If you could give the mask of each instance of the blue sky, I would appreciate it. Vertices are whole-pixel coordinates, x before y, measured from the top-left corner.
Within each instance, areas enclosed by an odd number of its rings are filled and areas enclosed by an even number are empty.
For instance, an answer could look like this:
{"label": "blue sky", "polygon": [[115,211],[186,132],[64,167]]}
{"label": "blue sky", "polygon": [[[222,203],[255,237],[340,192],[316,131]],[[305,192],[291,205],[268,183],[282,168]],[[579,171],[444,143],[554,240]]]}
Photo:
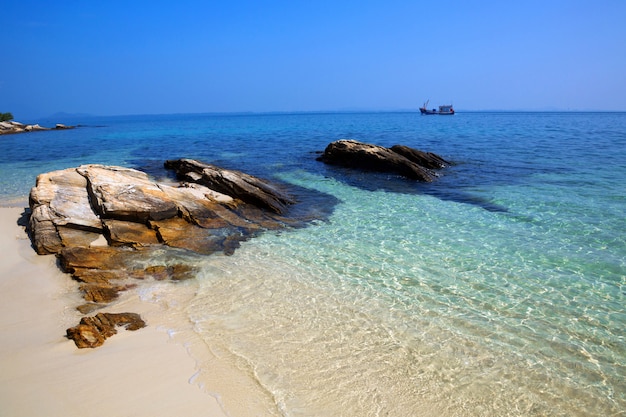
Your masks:
{"label": "blue sky", "polygon": [[17,119],[44,117],[57,112],[103,115],[169,113],[367,110],[417,109],[428,98],[431,105],[453,103],[458,110],[626,110],[626,0],[515,1],[367,1],[139,1],[35,1],[23,0],[4,3],[0,35],[4,42],[0,67],[0,112],[11,111]]}

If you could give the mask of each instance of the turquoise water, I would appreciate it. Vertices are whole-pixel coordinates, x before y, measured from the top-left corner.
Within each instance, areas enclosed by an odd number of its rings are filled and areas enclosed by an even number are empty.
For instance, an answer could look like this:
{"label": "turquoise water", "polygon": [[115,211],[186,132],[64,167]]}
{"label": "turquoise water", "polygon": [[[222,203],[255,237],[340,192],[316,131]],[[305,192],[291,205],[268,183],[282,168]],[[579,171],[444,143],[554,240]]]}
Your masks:
{"label": "turquoise water", "polygon": [[[626,113],[460,113],[451,118],[425,117],[409,113],[338,114],[198,115],[141,116],[80,120],[85,126],[75,130],[0,137],[0,199],[6,205],[23,202],[38,173],[90,162],[140,167],[159,177],[163,159],[191,157],[296,185],[302,204],[317,205],[327,216],[304,229],[267,233],[242,245],[233,256],[214,255],[193,260],[202,266],[194,298],[178,309],[213,354],[241,370],[268,399],[258,415],[313,416],[626,416],[626,186]],[[382,174],[368,175],[322,165],[314,158],[331,140],[350,138],[386,146],[402,144],[437,153],[454,163],[434,184],[419,184]],[[210,374],[212,365],[200,363],[201,370]]]}

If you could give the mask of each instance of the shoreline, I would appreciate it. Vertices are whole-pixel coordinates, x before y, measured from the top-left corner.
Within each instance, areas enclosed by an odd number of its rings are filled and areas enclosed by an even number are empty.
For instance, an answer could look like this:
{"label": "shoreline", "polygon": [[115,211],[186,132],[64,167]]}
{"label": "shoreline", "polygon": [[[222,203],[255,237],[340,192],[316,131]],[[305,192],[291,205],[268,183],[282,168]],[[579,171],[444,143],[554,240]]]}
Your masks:
{"label": "shoreline", "polygon": [[65,338],[65,329],[74,321],[76,314],[71,302],[79,297],[76,284],[69,275],[62,273],[56,266],[56,259],[53,255],[44,256],[36,255],[23,228],[17,224],[25,208],[0,207],[0,249],[3,255],[0,265],[0,329],[4,339],[0,346],[0,401],[3,415],[37,416],[99,416],[103,415],[164,417],[173,415],[223,417],[228,415],[218,400],[219,396],[208,394],[194,377],[199,373],[196,360],[190,356],[187,348],[173,339],[163,325],[166,320],[158,304],[142,302],[137,295],[130,295],[118,306],[125,309],[131,303],[146,311],[149,322],[146,328],[132,332],[121,330],[104,345],[96,349],[77,349],[73,341]]}

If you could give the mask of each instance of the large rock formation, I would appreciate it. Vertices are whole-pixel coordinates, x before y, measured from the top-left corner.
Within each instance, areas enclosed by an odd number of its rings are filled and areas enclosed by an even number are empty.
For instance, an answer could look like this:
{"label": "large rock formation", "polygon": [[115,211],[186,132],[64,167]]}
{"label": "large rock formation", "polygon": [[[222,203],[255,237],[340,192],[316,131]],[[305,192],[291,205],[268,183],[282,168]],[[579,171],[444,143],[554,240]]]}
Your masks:
{"label": "large rock formation", "polygon": [[339,140],[328,145],[318,160],[328,164],[345,166],[346,167],[374,171],[395,173],[408,178],[431,183],[436,177],[432,169],[442,168],[450,164],[444,159],[434,154],[420,151],[404,146],[397,145],[391,148],[387,148],[376,145],[363,143],[353,140]]}
{"label": "large rock formation", "polygon": [[[227,170],[187,159],[167,162],[167,167],[175,170],[186,181],[169,184],[155,182],[145,173],[130,168],[96,165],[86,165],[39,175],[30,195],[31,216],[29,226],[33,246],[39,254],[57,254],[61,268],[79,282],[86,303],[77,308],[85,314],[100,308],[118,297],[120,292],[132,287],[134,279],[183,280],[194,276],[194,267],[180,260],[180,249],[187,253],[208,254],[219,251],[230,254],[245,240],[264,230],[281,228],[298,223],[284,216],[287,208],[296,201],[277,185],[240,172]],[[107,337],[97,337],[93,326],[83,323],[67,333],[81,347],[94,347]],[[169,258],[163,256],[164,247],[174,255]]]}
{"label": "large rock formation", "polygon": [[[226,170],[191,160],[168,161],[168,167],[175,168],[180,176],[191,182],[168,184],[155,182],[145,173],[129,168],[95,165],[86,165],[39,175],[30,195],[31,218],[30,227],[33,246],[39,254],[59,254],[63,248],[92,247],[102,242],[111,247],[127,246],[137,249],[156,244],[162,244],[206,254],[221,250],[232,254],[233,242],[244,240],[261,230],[281,228],[292,221],[281,215],[294,200],[273,184],[240,172]],[[231,191],[232,196],[217,192],[215,188]],[[212,189],[200,183],[211,184]],[[198,171],[188,170],[189,165]],[[205,180],[211,175],[211,182]]]}

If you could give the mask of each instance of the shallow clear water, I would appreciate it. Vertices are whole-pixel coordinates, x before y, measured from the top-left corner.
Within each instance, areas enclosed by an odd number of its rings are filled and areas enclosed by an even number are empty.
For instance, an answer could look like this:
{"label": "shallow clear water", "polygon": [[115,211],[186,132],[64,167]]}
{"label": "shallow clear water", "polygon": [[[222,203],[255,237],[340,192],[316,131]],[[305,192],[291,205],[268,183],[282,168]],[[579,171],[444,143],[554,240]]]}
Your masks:
{"label": "shallow clear water", "polygon": [[[187,115],[130,117],[86,120],[82,129],[0,137],[0,196],[5,203],[25,197],[37,173],[84,163],[106,163],[145,168],[159,176],[164,158],[192,157],[300,186],[299,197],[305,204],[318,204],[330,216],[305,228],[265,234],[246,243],[230,257],[215,255],[195,260],[203,266],[196,296],[182,309],[212,353],[244,370],[273,400],[264,413],[291,416],[329,415],[444,416],[561,416],[626,415],[626,232],[626,113],[460,113],[453,117],[427,117],[406,113],[355,114]],[[388,146],[402,144],[439,154],[454,163],[434,184],[418,184],[385,175],[365,175],[316,163],[315,152],[341,137]]]}

